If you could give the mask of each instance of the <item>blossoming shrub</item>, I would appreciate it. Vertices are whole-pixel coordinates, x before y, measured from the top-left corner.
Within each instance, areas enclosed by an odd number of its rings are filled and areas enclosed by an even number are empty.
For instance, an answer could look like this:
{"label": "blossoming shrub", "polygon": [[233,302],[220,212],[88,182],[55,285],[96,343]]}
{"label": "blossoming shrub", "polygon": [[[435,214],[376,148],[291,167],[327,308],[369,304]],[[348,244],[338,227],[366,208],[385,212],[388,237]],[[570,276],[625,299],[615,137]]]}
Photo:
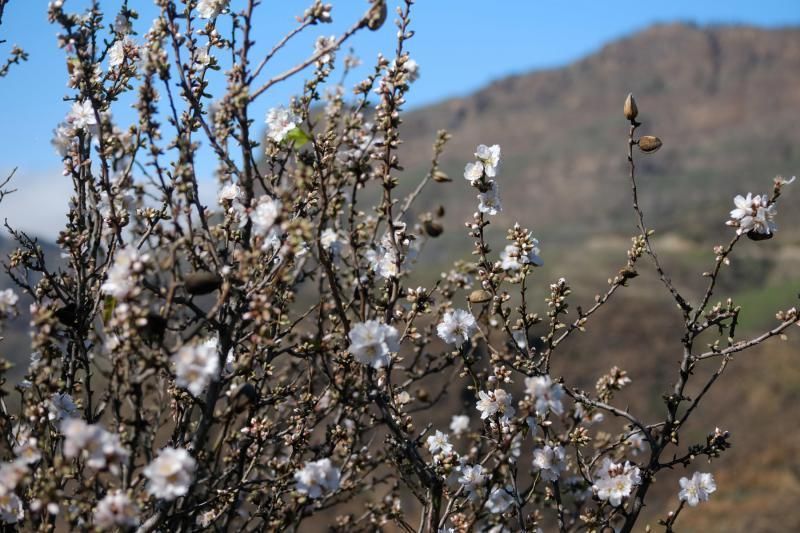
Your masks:
{"label": "blossoming shrub", "polygon": [[[454,267],[430,287],[416,286],[414,268],[424,257],[423,244],[442,234],[441,213],[415,213],[414,203],[421,193],[451,180],[437,165],[449,136],[442,131],[434,141],[431,168],[407,197],[397,195],[402,166],[397,154],[403,103],[419,69],[405,51],[413,0],[402,1],[397,13],[397,47],[393,58],[379,57],[372,72],[349,93],[330,81],[341,46],[356,32],[379,29],[388,16],[384,0],[371,0],[363,17],[342,35],[320,38],[310,56],[288,71],[268,77],[270,62],[286,42],[310,27],[331,21],[332,7],[316,0],[298,20],[298,27],[270,50],[257,52],[252,21],[259,2],[239,0],[157,1],[161,13],[144,36],[133,31],[137,15],[126,2],[110,25],[97,5],[84,14],[69,13],[60,0],[50,2],[49,13],[67,57],[72,104],[65,121],[56,126],[54,144],[63,158],[64,177],[75,185],[66,226],[58,238],[64,266],[55,266],[35,241],[19,231],[6,270],[30,304],[33,359],[13,401],[1,404],[6,457],[0,469],[0,520],[21,530],[137,528],[141,531],[300,530],[319,514],[333,530],[514,531],[632,531],[658,472],[680,466],[694,470],[674,488],[675,510],[660,522],[671,531],[684,505],[697,506],[717,490],[713,477],[694,462],[718,456],[729,447],[729,433],[717,429],[699,444],[679,441],[683,427],[735,354],[783,333],[799,321],[795,308],[777,312],[777,325],[755,338],[737,339],[736,325],[741,308],[730,302],[712,303],[717,280],[740,239],[764,240],[775,235],[776,202],[787,180],[777,179],[770,195],[736,196],[729,223],[736,228],[728,245],[717,248],[705,293],[686,297],[677,290],[657,258],[638,200],[634,148],[648,155],[662,146],[658,137],[638,135],[638,109],[631,95],[624,104],[634,215],[639,227],[625,263],[591,307],[571,309],[568,280],[554,280],[543,308],[525,296],[546,253],[531,232],[518,224],[508,229],[506,246],[497,255],[486,243],[484,230],[501,210],[501,147],[480,144],[454,186],[475,188],[475,213]],[[673,390],[664,396],[663,417],[653,421],[614,403],[616,393],[632,381],[618,366],[599,378],[594,391],[583,391],[550,370],[566,338],[591,329],[591,317],[644,269],[653,267],[686,326]],[[307,71],[303,94],[267,113],[264,141],[253,107],[274,84]],[[212,148],[217,160],[218,203],[202,204],[194,152],[200,143]],[[125,93],[135,93],[136,124],[117,125],[111,113]],[[684,394],[695,368],[720,364],[694,398]],[[22,297],[10,290],[0,292],[0,319],[14,315]],[[613,436],[592,427],[605,414],[619,422]],[[209,95],[210,77],[225,76],[226,92]],[[468,408],[449,411],[453,398],[466,398]],[[358,60],[348,55],[342,65],[348,72]]]}

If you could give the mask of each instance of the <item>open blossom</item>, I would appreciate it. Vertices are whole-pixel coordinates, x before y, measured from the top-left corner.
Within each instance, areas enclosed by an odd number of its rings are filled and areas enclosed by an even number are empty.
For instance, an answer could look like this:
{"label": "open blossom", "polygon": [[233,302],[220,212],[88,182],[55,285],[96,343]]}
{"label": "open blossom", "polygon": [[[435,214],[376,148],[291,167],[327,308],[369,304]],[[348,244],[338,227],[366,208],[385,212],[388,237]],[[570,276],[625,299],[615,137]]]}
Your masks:
{"label": "open blossom", "polygon": [[499,514],[505,512],[513,502],[513,498],[511,494],[513,487],[498,487],[492,490],[486,503],[486,506],[489,511],[494,514]]}
{"label": "open blossom", "polygon": [[81,102],[75,102],[67,116],[67,122],[77,129],[89,130],[91,126],[97,125],[97,123],[93,107],[91,101],[87,100]]}
{"label": "open blossom", "polygon": [[147,490],[153,496],[169,501],[185,495],[192,483],[196,465],[195,459],[183,448],[166,447],[162,450],[158,456],[143,470],[143,474],[149,479]]}
{"label": "open blossom", "polygon": [[76,133],[74,127],[67,123],[60,123],[53,131],[53,136],[51,143],[55,148],[57,153],[62,157],[66,156],[70,149],[74,140]]}
{"label": "open blossom", "polygon": [[450,426],[449,426],[454,435],[459,436],[465,432],[469,429],[470,419],[467,415],[454,415],[451,420]]}
{"label": "open blossom", "polygon": [[278,144],[286,137],[286,135],[296,127],[299,121],[291,111],[282,106],[270,109],[267,114],[266,121],[268,128],[268,137]]}
{"label": "open blossom", "polygon": [[307,462],[301,470],[295,472],[294,477],[296,484],[297,491],[305,494],[310,498],[315,499],[320,497],[327,493],[335,492],[339,487],[341,475],[340,468],[334,467],[329,458],[325,458],[311,462]]}
{"label": "open blossom", "polygon": [[171,360],[175,366],[176,380],[177,385],[188,389],[190,393],[196,397],[200,396],[209,383],[219,377],[219,357],[217,353],[217,343],[215,338],[198,345],[184,345],[172,356]]}
{"label": "open blossom", "polygon": [[487,176],[491,178],[496,176],[500,161],[501,150],[499,145],[493,145],[490,147],[482,144],[477,147],[475,156],[483,165],[484,170]]}
{"label": "open blossom", "polygon": [[112,46],[109,50],[108,54],[109,58],[109,64],[112,68],[121,66],[124,62],[126,58],[130,59],[134,59],[138,58],[138,52],[135,42],[129,37],[125,37],[124,39],[118,40]]}
{"label": "open blossom", "polygon": [[334,60],[335,55],[334,54],[337,40],[335,36],[326,37],[324,36],[319,36],[315,42],[315,54],[321,54],[317,60],[318,64],[328,63]]}
{"label": "open blossom", "polygon": [[684,477],[680,478],[679,483],[681,489],[679,493],[679,499],[686,502],[692,507],[696,506],[701,502],[708,501],[710,494],[716,491],[716,485],[712,474],[708,473],[695,472],[691,479]]}
{"label": "open blossom", "polygon": [[51,397],[48,406],[48,419],[51,421],[59,421],[76,415],[77,411],[77,407],[74,402],[73,398],[67,393],[54,393]]}
{"label": "open blossom", "polygon": [[113,473],[118,472],[118,467],[121,462],[130,455],[129,451],[121,445],[118,434],[111,433],[96,424],[88,424],[79,418],[71,418],[62,422],[60,429],[64,436],[63,453],[65,457],[72,458],[83,456],[86,460],[87,466],[99,470],[109,469]]}
{"label": "open blossom", "polygon": [[476,320],[472,314],[468,311],[460,309],[446,312],[443,317],[441,322],[437,325],[437,335],[448,344],[453,344],[459,347],[470,338],[477,328]]}
{"label": "open blossom", "polygon": [[596,474],[595,481],[592,488],[601,500],[607,500],[612,506],[616,507],[620,505],[623,499],[630,495],[634,487],[641,482],[640,469],[626,461],[624,464],[613,463],[607,456],[603,460],[600,470]]}
{"label": "open blossom", "polygon": [[272,229],[277,219],[280,214],[282,205],[280,201],[266,196],[262,196],[255,207],[249,215],[254,233],[264,236]]}
{"label": "open blossom", "polygon": [[477,197],[479,201],[478,209],[482,213],[493,216],[502,211],[502,207],[499,196],[497,183],[492,180],[489,184],[489,189],[485,192],[480,193]]}
{"label": "open blossom", "polygon": [[773,233],[778,229],[773,219],[777,214],[777,209],[774,203],[770,204],[767,195],[753,195],[749,192],[746,197],[738,195],[734,198],[735,209],[730,212],[731,219],[727,224],[738,228],[737,233],[742,234],[751,232],[768,235]]}
{"label": "open blossom", "polygon": [[434,435],[427,436],[426,443],[428,449],[432,454],[436,454],[440,452],[444,454],[448,454],[452,452],[452,445],[449,441],[449,438],[447,434],[437,430]]}
{"label": "open blossom", "polygon": [[501,266],[504,270],[511,271],[519,270],[523,265],[528,264],[541,267],[544,263],[539,255],[540,251],[538,247],[538,240],[531,237],[530,240],[533,246],[526,254],[520,253],[519,247],[515,244],[508,244],[500,254]]}
{"label": "open blossom", "polygon": [[511,405],[512,401],[512,396],[502,389],[496,389],[493,391],[479,391],[479,399],[476,403],[476,407],[481,413],[481,418],[485,419],[499,413],[508,417],[513,416],[515,411]]}
{"label": "open blossom", "polygon": [[197,10],[201,18],[206,19],[210,19],[216,16],[226,8],[228,4],[228,0],[200,0],[197,5]]}
{"label": "open blossom", "polygon": [[239,186],[235,183],[231,183],[224,186],[220,191],[218,195],[218,200],[220,204],[226,201],[233,201],[237,199],[241,196],[241,190]]}
{"label": "open blossom", "polygon": [[139,523],[138,518],[139,509],[135,503],[131,500],[127,494],[119,490],[112,490],[106,494],[104,498],[98,502],[97,506],[94,511],[94,526],[102,530],[106,530],[113,529],[118,527],[125,528],[135,527]]}
{"label": "open blossom", "polygon": [[534,401],[535,409],[538,415],[543,416],[550,410],[557,415],[563,414],[563,408],[562,399],[564,395],[564,391],[562,385],[553,382],[549,375],[542,376],[530,377],[525,379],[526,392]]}
{"label": "open blossom", "polygon": [[101,289],[104,293],[119,299],[124,298],[130,295],[136,287],[136,283],[133,273],[141,272],[143,269],[143,263],[148,260],[147,254],[140,255],[136,248],[132,246],[128,246],[117,251],[114,257],[114,261],[108,272],[106,281],[102,284]]}
{"label": "open blossom", "polygon": [[542,448],[538,448],[533,451],[533,467],[538,471],[543,479],[550,481],[557,481],[560,475],[566,468],[565,459],[566,455],[563,446],[554,446],[546,445]]}
{"label": "open blossom", "polygon": [[483,176],[484,168],[482,162],[472,162],[465,165],[464,178],[467,179],[472,185]]}
{"label": "open blossom", "polygon": [[459,484],[461,484],[468,493],[472,493],[478,489],[484,482],[486,478],[484,468],[480,465],[475,465],[473,466],[464,464],[458,468],[460,474],[457,480]]}
{"label": "open blossom", "polygon": [[11,312],[18,301],[18,296],[11,288],[0,291],[0,315],[7,314]]}
{"label": "open blossom", "polygon": [[375,320],[369,320],[354,325],[349,334],[350,344],[349,351],[358,362],[376,368],[380,368],[388,365],[391,358],[391,353],[399,351],[399,332],[392,326],[384,324]]}
{"label": "open blossom", "polygon": [[18,484],[30,469],[22,461],[15,461],[3,463],[0,467],[0,522],[11,524],[21,521],[24,517],[24,511],[22,502],[18,496],[14,492]]}
{"label": "open blossom", "polygon": [[320,234],[320,241],[323,249],[335,255],[340,252],[344,242],[340,237],[339,233],[334,228],[327,228]]}

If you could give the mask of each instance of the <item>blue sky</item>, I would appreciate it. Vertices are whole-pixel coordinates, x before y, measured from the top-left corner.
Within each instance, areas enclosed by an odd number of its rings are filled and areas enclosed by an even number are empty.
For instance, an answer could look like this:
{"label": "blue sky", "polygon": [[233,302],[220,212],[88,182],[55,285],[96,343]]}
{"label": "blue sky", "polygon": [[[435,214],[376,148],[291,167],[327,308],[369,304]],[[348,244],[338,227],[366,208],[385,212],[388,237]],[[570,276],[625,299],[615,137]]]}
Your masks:
{"label": "blue sky", "polygon": [[[471,92],[493,80],[511,74],[563,65],[593,52],[610,41],[658,22],[686,21],[701,24],[749,24],[768,27],[800,25],[800,0],[668,0],[652,3],[611,0],[574,0],[569,2],[552,0],[418,0],[411,20],[416,34],[407,47],[421,67],[421,75],[408,99],[410,108]],[[0,175],[19,167],[16,185],[21,191],[0,205],[0,215],[27,230],[51,235],[65,211],[68,183],[60,174],[60,162],[49,143],[52,130],[70,108],[62,99],[67,94],[64,53],[56,47],[56,29],[46,22],[46,0],[12,0],[6,10],[0,36],[8,42],[0,47],[0,58],[5,56],[11,44],[18,44],[31,54],[28,63],[16,67],[0,84],[4,127],[0,128]],[[367,5],[365,0],[332,0],[334,24],[317,26],[278,56],[266,76],[282,70],[311,51],[316,36],[336,34],[358,20]],[[257,23],[261,28],[256,38],[256,56],[268,48],[289,28],[312,0],[264,0],[258,10]],[[378,50],[391,54],[395,27],[387,23],[380,32],[363,32],[349,42],[368,67]],[[278,86],[258,103],[254,115],[261,115],[270,107],[287,101],[301,86],[301,78]],[[135,28],[142,35],[156,14],[151,0],[129,0],[142,16]],[[121,106],[114,114],[125,125],[135,116]],[[100,0],[108,13],[115,13],[121,0]],[[213,170],[213,157],[205,152],[201,159],[208,168],[209,179]],[[34,201],[45,206],[36,218],[31,217],[30,204]],[[67,9],[78,9],[86,0],[66,0]],[[233,8],[241,7],[243,0],[232,0]]]}

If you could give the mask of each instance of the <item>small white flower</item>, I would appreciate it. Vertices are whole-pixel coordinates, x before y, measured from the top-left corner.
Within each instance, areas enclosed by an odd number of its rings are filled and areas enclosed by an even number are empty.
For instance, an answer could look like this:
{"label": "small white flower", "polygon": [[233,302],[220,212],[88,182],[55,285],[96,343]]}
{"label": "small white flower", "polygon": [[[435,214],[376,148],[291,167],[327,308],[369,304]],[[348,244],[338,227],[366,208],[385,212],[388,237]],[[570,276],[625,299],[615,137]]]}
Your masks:
{"label": "small white flower", "polygon": [[109,59],[109,65],[113,68],[119,67],[124,63],[125,59],[133,55],[138,56],[135,42],[129,37],[125,37],[124,39],[118,40],[113,44],[108,53]]}
{"label": "small white flower", "polygon": [[102,530],[113,529],[118,527],[125,528],[135,527],[139,523],[138,518],[139,509],[135,503],[126,494],[119,490],[112,490],[106,494],[104,498],[98,502],[97,506],[94,511],[94,526]]}
{"label": "small white flower", "polygon": [[238,199],[241,195],[241,190],[239,186],[235,183],[231,183],[224,186],[220,191],[218,196],[218,200],[220,204],[226,201],[230,202]]}
{"label": "small white flower", "polygon": [[211,381],[219,378],[219,357],[217,353],[217,342],[215,338],[198,345],[184,345],[172,356],[171,360],[175,366],[176,382],[178,386],[187,388],[193,396],[199,397]]}
{"label": "small white flower", "polygon": [[149,479],[147,489],[150,494],[158,498],[170,501],[187,494],[193,480],[194,472],[196,468],[196,460],[183,448],[166,447],[162,450],[158,456],[143,470],[143,474]]}
{"label": "small white flower", "polygon": [[630,495],[634,487],[638,485],[641,481],[640,472],[639,468],[626,461],[624,464],[618,464],[605,457],[599,470],[592,488],[601,500],[607,500],[612,506],[616,507],[620,505],[623,499]]}
{"label": "small white flower", "polygon": [[449,428],[453,433],[454,435],[459,436],[469,430],[470,418],[466,415],[454,415],[451,420]]}
{"label": "small white flower", "polygon": [[197,10],[201,18],[206,19],[210,19],[215,17],[223,11],[227,6],[229,0],[199,0],[197,6]]}
{"label": "small white flower", "polygon": [[626,441],[631,448],[633,455],[637,455],[641,452],[645,452],[648,448],[648,442],[645,436],[641,430],[639,430],[629,435]]}
{"label": "small white flower", "polygon": [[48,407],[48,419],[51,421],[60,421],[73,416],[77,415],[77,408],[71,396],[67,393],[54,393],[51,397]]}
{"label": "small white flower", "polygon": [[752,232],[760,234],[773,234],[777,229],[774,219],[777,214],[777,209],[774,203],[770,204],[767,195],[753,195],[749,192],[746,197],[738,195],[734,198],[735,209],[730,212],[731,219],[727,224],[738,228],[736,233],[741,234]]}
{"label": "small white flower", "polygon": [[717,488],[712,474],[708,473],[695,472],[691,479],[684,477],[680,478],[679,483],[681,489],[679,493],[679,500],[687,502],[689,506],[695,507],[701,502],[708,501],[710,494],[716,491]]}
{"label": "small white flower", "polygon": [[53,132],[53,136],[51,143],[56,149],[56,151],[61,157],[65,157],[69,151],[76,135],[74,127],[67,123],[60,123]]}
{"label": "small white flower", "polygon": [[349,351],[358,362],[376,368],[380,368],[388,365],[391,359],[391,353],[399,351],[399,332],[393,327],[374,320],[370,320],[365,322],[356,324],[351,329],[349,335],[350,344]]}
{"label": "small white flower", "polygon": [[11,312],[18,301],[18,295],[11,289],[10,288],[0,291],[0,315],[7,314]]}
{"label": "small white flower", "polygon": [[487,176],[491,178],[496,176],[497,171],[500,161],[501,150],[499,145],[493,145],[490,147],[482,144],[477,147],[475,154],[475,157],[482,163]]}
{"label": "small white flower", "polygon": [[533,451],[533,465],[536,470],[540,472],[543,479],[550,481],[554,481],[558,480],[560,475],[566,468],[565,459],[565,451],[563,447],[559,446],[554,447],[546,445],[542,448],[538,448]]}
{"label": "small white flower", "polygon": [[78,129],[88,130],[92,126],[98,125],[97,123],[93,107],[91,101],[86,100],[82,102],[75,102],[67,116],[67,122]]}
{"label": "small white flower", "polygon": [[452,451],[452,445],[449,441],[449,438],[447,434],[437,430],[434,435],[427,436],[426,444],[431,454],[436,454],[441,451],[444,454],[450,454]]}
{"label": "small white flower", "polygon": [[297,127],[298,119],[288,110],[285,107],[281,106],[269,110],[267,115],[266,122],[268,126],[268,137],[277,143],[280,143],[290,131]]}
{"label": "small white flower", "polygon": [[419,66],[417,62],[413,59],[407,59],[403,66],[408,82],[412,83],[418,79],[419,79]]}
{"label": "small white flower", "polygon": [[506,487],[504,488],[498,487],[492,490],[486,503],[486,506],[489,511],[494,514],[504,513],[513,502],[513,497],[510,495],[514,488],[510,487]]}
{"label": "small white flower", "polygon": [[472,184],[473,184],[483,176],[484,168],[482,162],[473,162],[469,163],[465,166],[464,177],[466,179]]}
{"label": "small white flower", "polygon": [[256,206],[249,215],[252,225],[253,230],[257,235],[266,236],[273,227],[277,219],[280,214],[282,205],[280,201],[263,195]]}
{"label": "small white flower", "polygon": [[509,417],[513,416],[515,411],[511,405],[512,399],[511,395],[502,389],[496,389],[493,391],[479,391],[479,399],[476,403],[476,407],[481,413],[481,418],[485,419],[499,413]]}
{"label": "small white flower", "polygon": [[544,263],[539,255],[540,251],[538,247],[538,240],[533,238],[529,238],[533,246],[527,254],[521,255],[519,248],[516,244],[508,244],[500,254],[501,264],[501,268],[508,271],[514,271],[518,270],[525,264],[530,264],[536,266],[542,266]]}
{"label": "small white flower", "polygon": [[530,377],[525,378],[526,393],[534,399],[535,403],[535,408],[538,415],[542,416],[546,415],[549,410],[558,415],[563,414],[564,409],[561,401],[564,395],[563,387],[557,383],[553,383],[549,375],[544,376]]}
{"label": "small white flower", "polygon": [[482,485],[486,478],[483,467],[480,465],[469,466],[471,465],[463,465],[459,467],[460,476],[457,481],[461,484],[468,493],[473,493]]}
{"label": "small white flower", "polygon": [[326,228],[321,234],[320,239],[323,249],[335,255],[339,253],[344,243],[340,238],[339,234],[334,228]]}
{"label": "small white flower", "polygon": [[106,281],[102,284],[101,289],[105,294],[121,299],[130,295],[136,287],[136,281],[132,274],[136,272],[140,272],[143,268],[143,264],[148,258],[147,254],[141,256],[134,246],[128,246],[117,251],[114,257],[114,262],[108,270]]}
{"label": "small white flower", "polygon": [[78,418],[65,419],[61,424],[60,429],[64,436],[63,453],[66,458],[85,457],[87,466],[99,470],[103,470],[107,468],[113,473],[117,473],[119,469],[119,464],[130,455],[129,451],[121,445],[118,435],[109,432],[97,425],[91,425]]}
{"label": "small white flower", "polygon": [[13,451],[18,460],[25,464],[33,464],[38,462],[41,458],[41,452],[38,447],[38,441],[35,437],[26,436],[26,438],[13,448]]}
{"label": "small white flower", "polygon": [[315,55],[321,54],[317,60],[318,64],[323,64],[331,62],[335,57],[334,53],[337,40],[335,36],[326,37],[324,36],[319,36],[315,42]]}
{"label": "small white flower", "polygon": [[453,344],[459,347],[470,338],[473,333],[477,330],[477,325],[474,316],[468,311],[460,309],[445,312],[441,322],[437,326],[437,335],[444,341],[449,344]]}
{"label": "small white flower", "polygon": [[294,477],[296,484],[297,491],[305,494],[310,498],[314,499],[319,498],[327,493],[335,492],[339,488],[341,473],[339,468],[333,466],[329,458],[326,458],[311,462],[307,462],[301,470],[295,472]]}
{"label": "small white flower", "polygon": [[502,207],[499,196],[497,183],[491,180],[490,184],[490,188],[485,192],[480,193],[477,197],[479,201],[479,211],[485,214],[493,216],[502,211]]}

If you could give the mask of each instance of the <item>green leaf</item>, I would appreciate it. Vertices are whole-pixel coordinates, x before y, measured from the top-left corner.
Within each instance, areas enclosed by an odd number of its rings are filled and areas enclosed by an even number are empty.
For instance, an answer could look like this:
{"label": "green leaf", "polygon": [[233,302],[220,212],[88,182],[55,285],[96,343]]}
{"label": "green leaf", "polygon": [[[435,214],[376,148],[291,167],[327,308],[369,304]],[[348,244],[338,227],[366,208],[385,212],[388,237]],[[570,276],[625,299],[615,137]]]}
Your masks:
{"label": "green leaf", "polygon": [[296,127],[287,133],[286,138],[287,141],[295,142],[294,143],[297,147],[301,147],[311,140],[310,135],[298,127]]}

